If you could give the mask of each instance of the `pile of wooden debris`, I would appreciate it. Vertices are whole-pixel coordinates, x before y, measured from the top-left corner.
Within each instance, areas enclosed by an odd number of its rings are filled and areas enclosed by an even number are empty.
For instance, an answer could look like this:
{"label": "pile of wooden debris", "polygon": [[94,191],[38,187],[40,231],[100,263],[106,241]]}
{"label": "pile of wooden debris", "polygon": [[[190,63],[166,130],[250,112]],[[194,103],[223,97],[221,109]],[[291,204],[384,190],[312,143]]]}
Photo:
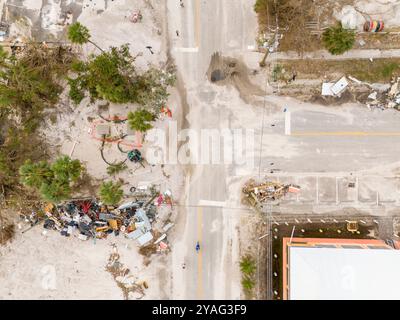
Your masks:
{"label": "pile of wooden debris", "polygon": [[252,179],[251,179],[243,187],[242,191],[248,203],[253,206],[256,206],[264,203],[277,201],[282,198],[288,193],[297,193],[300,191],[300,187],[296,185],[290,184],[283,184],[278,182],[270,181],[264,181],[259,183]]}

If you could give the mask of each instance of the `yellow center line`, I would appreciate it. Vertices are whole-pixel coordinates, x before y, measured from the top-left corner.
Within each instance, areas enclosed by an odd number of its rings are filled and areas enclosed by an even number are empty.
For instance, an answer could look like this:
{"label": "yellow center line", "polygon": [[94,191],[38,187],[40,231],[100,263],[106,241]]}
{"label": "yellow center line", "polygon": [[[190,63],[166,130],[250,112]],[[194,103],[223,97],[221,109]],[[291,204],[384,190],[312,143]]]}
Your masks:
{"label": "yellow center line", "polygon": [[195,4],[196,10],[195,14],[196,16],[196,30],[195,30],[196,46],[199,47],[200,45],[200,27],[201,23],[200,14],[200,0],[195,0]]}
{"label": "yellow center line", "polygon": [[199,300],[203,299],[203,291],[202,270],[202,225],[203,221],[202,216],[202,210],[203,210],[200,206],[197,211],[197,238],[200,244],[200,249],[198,253],[197,252],[198,262],[198,273],[197,292],[197,296]]}
{"label": "yellow center line", "polygon": [[400,132],[292,132],[291,135],[294,136],[400,136]]}

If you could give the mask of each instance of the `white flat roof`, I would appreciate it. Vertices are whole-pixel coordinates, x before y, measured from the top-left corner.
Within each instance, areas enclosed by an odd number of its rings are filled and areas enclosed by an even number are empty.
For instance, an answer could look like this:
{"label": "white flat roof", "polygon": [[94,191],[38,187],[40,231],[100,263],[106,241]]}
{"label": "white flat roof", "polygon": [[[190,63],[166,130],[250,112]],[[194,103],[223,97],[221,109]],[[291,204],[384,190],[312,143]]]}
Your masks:
{"label": "white flat roof", "polygon": [[321,248],[297,247],[289,247],[289,300],[334,300],[395,299],[400,299],[400,250],[378,249]]}

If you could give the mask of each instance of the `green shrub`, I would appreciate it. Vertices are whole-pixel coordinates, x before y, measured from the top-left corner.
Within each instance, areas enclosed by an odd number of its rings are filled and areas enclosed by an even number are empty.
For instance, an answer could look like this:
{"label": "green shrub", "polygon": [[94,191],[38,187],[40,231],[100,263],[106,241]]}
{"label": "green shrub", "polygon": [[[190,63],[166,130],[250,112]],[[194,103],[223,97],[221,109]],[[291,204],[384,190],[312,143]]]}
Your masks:
{"label": "green shrub", "polygon": [[70,198],[71,194],[71,185],[78,180],[82,173],[83,169],[82,165],[79,160],[71,160],[67,155],[59,158],[51,165],[45,161],[33,163],[28,159],[19,169],[20,179],[23,184],[34,189],[40,193],[41,197],[47,201],[56,202]]}
{"label": "green shrub", "polygon": [[325,30],[322,36],[322,40],[325,47],[331,54],[338,55],[342,54],[352,48],[354,44],[355,40],[355,32],[351,30],[347,30],[343,28],[340,22],[337,26],[331,27]]}
{"label": "green shrub", "polygon": [[80,23],[79,22],[75,22],[69,26],[67,34],[69,40],[74,43],[79,44],[83,44],[88,42],[91,36],[90,35],[88,28],[84,26]]}
{"label": "green shrub", "polygon": [[40,188],[39,190],[41,195],[43,199],[50,202],[57,203],[63,200],[65,200],[71,197],[71,189],[70,185],[66,182],[64,181],[60,181],[55,179],[49,183],[43,183]]}
{"label": "green shrub", "polygon": [[56,179],[62,182],[68,183],[77,181],[81,174],[83,168],[79,160],[72,160],[69,156],[64,156],[57,159],[51,167],[51,171],[52,170]]}
{"label": "green shrub", "polygon": [[41,161],[33,164],[31,160],[26,160],[24,164],[20,167],[19,172],[21,179],[21,183],[29,187],[39,189],[43,183],[46,183],[52,181],[54,177],[54,174],[49,165],[46,161]]}
{"label": "green shrub", "polygon": [[113,176],[117,174],[122,171],[127,169],[127,165],[124,163],[119,163],[117,164],[113,164],[108,166],[107,168],[107,172],[108,174]]}
{"label": "green shrub", "polygon": [[255,284],[254,280],[248,277],[243,277],[241,281],[242,286],[244,290],[248,292],[248,293],[254,288]]}
{"label": "green shrub", "polygon": [[242,258],[240,262],[240,268],[242,273],[246,275],[251,276],[253,275],[256,269],[256,264],[252,257],[248,255],[243,257]]}
{"label": "green shrub", "polygon": [[151,122],[155,120],[155,115],[148,111],[144,109],[141,109],[134,112],[129,112],[128,117],[128,123],[131,129],[136,131],[145,132],[149,130],[153,127],[151,123]]}
{"label": "green shrub", "polygon": [[100,198],[103,203],[107,205],[114,205],[118,204],[121,200],[123,196],[123,191],[121,188],[121,184],[119,183],[115,183],[115,184],[111,181],[107,182],[105,182],[100,186],[99,195],[100,193]]}
{"label": "green shrub", "polygon": [[169,67],[165,70],[160,70],[152,67],[140,74],[136,69],[135,62],[136,57],[132,57],[126,44],[119,47],[113,47],[107,52],[103,51],[98,56],[90,56],[87,62],[79,61],[74,61],[71,70],[75,72],[74,76],[68,79],[70,90],[69,95],[73,102],[77,104],[82,100],[87,91],[92,102],[100,99],[115,103],[136,103],[149,110],[158,113],[167,102],[169,94],[167,89],[175,83],[175,67]]}

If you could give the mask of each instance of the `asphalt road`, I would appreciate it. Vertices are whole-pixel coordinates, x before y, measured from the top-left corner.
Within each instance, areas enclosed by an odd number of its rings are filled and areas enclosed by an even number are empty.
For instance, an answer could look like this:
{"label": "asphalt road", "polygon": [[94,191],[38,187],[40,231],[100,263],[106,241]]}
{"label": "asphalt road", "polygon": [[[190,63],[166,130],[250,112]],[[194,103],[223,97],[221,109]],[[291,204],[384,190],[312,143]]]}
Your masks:
{"label": "asphalt road", "polygon": [[[248,46],[254,45],[257,27],[251,1],[245,0],[184,0],[185,7],[180,9],[178,0],[168,0],[168,21],[172,52],[186,90],[188,107],[187,118],[190,129],[215,128],[245,128],[255,130],[255,156],[253,165],[238,166],[218,165],[193,165],[187,189],[184,224],[173,248],[172,261],[174,268],[172,286],[173,298],[200,299],[238,299],[240,295],[240,274],[238,270],[238,235],[236,229],[239,215],[248,213],[226,208],[230,198],[231,178],[269,173],[273,169],[296,176],[296,173],[338,173],[345,174],[395,164],[400,150],[400,131],[398,127],[400,113],[393,111],[372,111],[359,106],[326,107],[301,103],[293,99],[271,96],[266,97],[264,106],[250,106],[240,99],[234,89],[220,87],[209,83],[206,74],[212,54],[218,51],[224,55],[239,58],[249,53]],[[285,135],[285,107],[291,112],[290,135]],[[194,248],[198,240],[201,244],[201,251],[197,254]],[[183,263],[187,264],[185,270],[179,266]]]}
{"label": "asphalt road", "polygon": [[[319,108],[313,105],[300,104],[292,100],[274,98],[274,102],[281,106],[282,111],[276,113],[271,119],[267,119],[264,124],[264,139],[265,153],[278,137],[283,137],[286,146],[282,153],[273,153],[262,159],[262,168],[270,168],[269,163],[274,162],[273,168],[286,172],[351,172],[370,169],[378,166],[382,166],[397,162],[400,149],[400,112],[393,110],[377,110],[371,111],[364,107]],[[291,112],[291,136],[285,136],[284,107]]]}
{"label": "asphalt road", "polygon": [[[191,129],[218,128],[225,125],[231,111],[221,112],[219,105],[210,103],[210,98],[215,94],[213,89],[204,89],[208,84],[206,73],[212,54],[218,51],[224,53],[245,51],[248,45],[253,44],[255,23],[251,4],[247,1],[213,0],[202,0],[184,1],[185,8],[179,8],[179,1],[168,1],[170,34],[173,54],[187,91],[190,113],[188,117]],[[194,166],[194,173],[190,180],[190,185],[186,203],[192,206],[186,210],[186,223],[181,240],[180,252],[174,252],[173,262],[184,261],[186,268],[182,269],[183,275],[173,281],[183,281],[184,293],[173,289],[176,298],[199,299],[239,299],[241,290],[237,285],[237,267],[233,264],[237,262],[237,258],[232,259],[232,244],[234,236],[234,225],[230,224],[228,210],[220,208],[220,203],[227,200],[226,165],[205,165],[203,166]],[[201,251],[196,254],[195,247],[197,240],[201,243]],[[177,283],[172,285],[179,288],[181,284]]]}

